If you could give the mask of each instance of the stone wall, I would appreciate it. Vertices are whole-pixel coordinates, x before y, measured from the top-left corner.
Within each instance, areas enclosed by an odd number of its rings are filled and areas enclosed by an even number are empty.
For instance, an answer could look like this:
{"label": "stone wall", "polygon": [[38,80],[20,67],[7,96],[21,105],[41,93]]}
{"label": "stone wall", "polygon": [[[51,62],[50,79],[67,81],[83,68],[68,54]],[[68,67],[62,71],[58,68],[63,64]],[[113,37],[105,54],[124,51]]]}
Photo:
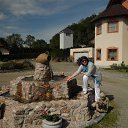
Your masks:
{"label": "stone wall", "polygon": [[13,96],[15,100],[17,100],[23,103],[38,101],[46,100],[47,102],[47,100],[62,99],[68,99],[69,97],[67,83],[65,80],[53,81],[55,82],[51,81],[49,82],[37,81],[33,80],[33,76],[21,76],[16,79],[11,81],[10,84],[10,92],[11,96]]}
{"label": "stone wall", "polygon": [[[94,110],[91,110],[91,106],[94,101],[94,90],[90,88],[88,94],[83,94],[82,89],[82,87],[77,85],[77,82],[75,78],[71,81],[67,83],[65,80],[60,78],[46,83],[42,81],[37,81],[33,80],[33,76],[32,75],[30,76],[23,76],[19,77],[16,79],[11,81],[10,96],[11,97],[5,97],[5,109],[4,116],[2,120],[0,120],[0,124],[1,128],[41,128],[42,124],[42,119],[41,117],[43,113],[44,109],[46,109],[52,113],[50,114],[60,114],[63,120],[62,125],[63,123],[63,128],[83,128],[88,125],[88,120],[91,120],[90,115],[91,117],[95,114]],[[50,94],[49,91],[53,91]],[[37,97],[34,99],[35,95]],[[34,92],[39,92],[37,93]],[[26,102],[23,101],[28,101]]]}
{"label": "stone wall", "polygon": [[74,79],[71,81],[67,83],[67,81],[63,79],[63,75],[62,77],[57,76],[59,80],[46,82],[41,81],[37,81],[33,80],[33,76],[21,76],[17,78],[16,79],[11,81],[10,84],[10,95],[14,97],[14,99],[19,101],[23,103],[25,103],[39,101],[45,100],[45,101],[49,100],[62,99],[71,99],[77,96],[77,95],[82,89],[81,87],[77,85],[77,83],[76,79]]}
{"label": "stone wall", "polygon": [[[23,104],[8,98],[7,97],[5,101],[6,105],[6,109],[3,120],[2,121],[2,126],[5,128],[32,128],[37,127],[35,128],[40,128],[42,124],[42,119],[40,118],[45,107],[46,108],[49,110],[50,110],[51,114],[60,114],[63,119],[63,127],[66,127],[68,124],[68,127],[78,128],[79,125],[85,125],[89,117],[89,114],[87,104],[87,96],[85,95],[79,94],[78,99],[66,100],[59,100],[47,101],[35,102],[27,104]],[[75,127],[74,125],[75,123]]]}
{"label": "stone wall", "polygon": [[36,63],[34,76],[34,80],[48,81],[51,79],[52,75],[52,71],[50,65],[51,64],[46,64]]}
{"label": "stone wall", "polygon": [[[60,79],[55,81],[50,81],[47,85],[46,87],[46,83],[39,81],[35,81],[33,80],[33,76],[21,76],[16,79],[11,81],[10,96],[11,97],[6,97],[5,102],[6,106],[6,110],[4,114],[4,118],[2,120],[2,126],[5,128],[34,128],[32,127],[40,128],[42,124],[42,120],[41,117],[43,113],[44,109],[46,109],[52,113],[50,114],[60,114],[63,120],[63,128],[67,126],[68,127],[77,128],[80,126],[85,126],[90,114],[88,107],[88,95],[84,95],[81,91],[82,89],[81,87],[77,85],[77,83],[76,79],[73,80],[67,83],[64,79]],[[46,95],[48,99],[48,97],[47,93],[51,87],[52,92],[52,99],[47,100],[43,98],[44,94],[46,99]],[[41,100],[44,100],[39,102],[38,100],[33,101],[31,98],[35,96],[40,96]],[[38,95],[38,93],[34,93],[33,87],[37,90],[42,92],[42,94]],[[19,97],[18,101],[12,99],[12,96],[17,96]],[[27,101],[32,101],[31,103],[27,102],[20,103],[24,100],[23,99]]]}

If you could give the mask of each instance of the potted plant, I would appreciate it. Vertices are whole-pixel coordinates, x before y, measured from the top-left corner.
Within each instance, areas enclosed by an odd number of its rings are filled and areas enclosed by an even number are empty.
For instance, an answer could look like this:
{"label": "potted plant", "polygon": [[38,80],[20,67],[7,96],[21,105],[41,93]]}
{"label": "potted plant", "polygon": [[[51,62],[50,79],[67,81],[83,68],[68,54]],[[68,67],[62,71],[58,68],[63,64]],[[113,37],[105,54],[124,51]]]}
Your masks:
{"label": "potted plant", "polygon": [[44,110],[43,113],[43,115],[41,116],[43,120],[42,123],[43,128],[61,128],[62,126],[62,119],[59,114],[50,114],[50,112],[46,110]]}
{"label": "potted plant", "polygon": [[43,120],[43,128],[61,128],[62,126],[62,117],[61,119],[60,115],[56,114],[52,114],[54,115],[47,115]]}

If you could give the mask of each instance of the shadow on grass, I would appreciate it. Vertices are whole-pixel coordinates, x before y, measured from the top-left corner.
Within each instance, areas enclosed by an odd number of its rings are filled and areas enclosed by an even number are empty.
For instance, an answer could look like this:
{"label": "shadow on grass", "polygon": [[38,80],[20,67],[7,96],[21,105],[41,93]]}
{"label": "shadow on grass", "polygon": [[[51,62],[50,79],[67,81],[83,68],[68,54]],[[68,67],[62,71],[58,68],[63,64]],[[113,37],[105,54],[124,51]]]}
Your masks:
{"label": "shadow on grass", "polygon": [[114,95],[106,95],[106,97],[110,100],[108,101],[112,101],[114,99]]}
{"label": "shadow on grass", "polygon": [[[109,100],[110,103],[113,99],[114,101],[114,95],[106,95],[106,96]],[[115,108],[109,104],[108,112],[106,113],[109,113]]]}

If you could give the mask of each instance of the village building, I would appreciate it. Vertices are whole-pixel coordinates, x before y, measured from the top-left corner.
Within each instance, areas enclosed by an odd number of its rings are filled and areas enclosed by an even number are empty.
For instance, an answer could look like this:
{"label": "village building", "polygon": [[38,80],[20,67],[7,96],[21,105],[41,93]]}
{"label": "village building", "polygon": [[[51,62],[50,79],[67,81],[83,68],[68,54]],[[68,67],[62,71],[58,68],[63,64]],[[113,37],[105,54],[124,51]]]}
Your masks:
{"label": "village building", "polygon": [[[93,58],[94,60],[95,65],[102,67],[108,67],[113,64],[121,64],[123,61],[127,66],[128,64],[128,18],[128,0],[109,0],[108,4],[104,11],[102,12],[92,21],[95,25],[95,36],[94,43],[95,47],[94,48],[90,47],[91,48],[86,47],[78,48],[74,48],[70,49],[70,57],[72,57],[74,61],[75,62],[76,62],[78,58],[84,55],[90,58]],[[60,35],[60,49],[70,48],[73,47],[73,31],[68,28],[66,28],[59,33]]]}
{"label": "village building", "polygon": [[63,30],[59,32],[60,36],[60,49],[64,49],[73,47],[73,31],[71,30],[72,29],[67,28],[63,29]]}
{"label": "village building", "polygon": [[123,62],[128,65],[128,25],[128,0],[110,0],[105,10],[98,15],[94,20],[93,22],[95,23],[95,64],[101,66],[109,66],[113,64],[113,63],[120,64]]}
{"label": "village building", "polygon": [[86,48],[76,48],[70,49],[70,56],[73,60],[74,62],[78,62],[77,61],[81,56],[85,56],[92,60],[94,59],[94,48],[92,47],[86,47],[88,48],[84,47]]}

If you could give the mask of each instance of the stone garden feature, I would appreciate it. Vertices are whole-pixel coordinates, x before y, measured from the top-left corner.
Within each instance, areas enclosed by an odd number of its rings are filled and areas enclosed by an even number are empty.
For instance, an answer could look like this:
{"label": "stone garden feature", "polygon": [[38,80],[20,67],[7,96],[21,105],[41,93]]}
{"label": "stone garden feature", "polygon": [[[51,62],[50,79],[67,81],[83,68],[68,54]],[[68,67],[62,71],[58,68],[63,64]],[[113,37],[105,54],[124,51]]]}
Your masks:
{"label": "stone garden feature", "polygon": [[[63,122],[62,121],[63,128],[83,128],[88,125],[88,121],[92,118],[93,115],[91,115],[92,111],[95,112],[89,108],[90,101],[94,101],[94,93],[90,93],[91,92],[93,92],[91,88],[90,89],[89,93],[86,95],[83,94],[81,90],[82,90],[81,86],[77,86],[77,81],[78,80],[74,79],[67,83],[67,82],[64,75],[55,74],[53,75],[51,68],[49,65],[48,53],[46,53],[39,55],[36,59],[36,64],[35,71],[34,75],[26,76],[21,76],[10,82],[10,97],[6,97],[5,99],[6,109],[4,114],[4,118],[2,120],[2,126],[4,126],[4,128],[41,128],[42,126],[42,120],[41,116],[44,109],[48,109],[49,110],[51,114],[58,114],[62,116]],[[41,59],[44,57],[46,59]]]}
{"label": "stone garden feature", "polygon": [[50,57],[48,53],[48,52],[40,54],[36,59],[35,70],[35,71],[34,75],[28,76],[19,77],[16,79],[10,82],[11,84],[10,94],[14,96],[14,99],[19,101],[23,103],[37,101],[44,100],[48,100],[52,99],[52,89],[49,83],[52,77],[52,70],[50,66]]}
{"label": "stone garden feature", "polygon": [[64,80],[65,76],[63,75],[55,75],[53,76],[52,70],[49,63],[50,59],[49,55],[46,53],[42,53],[44,54],[40,54],[36,59],[36,64],[35,71],[34,75],[28,76],[21,76],[10,82],[11,86],[10,91],[10,93],[14,98],[16,100],[23,103],[28,103],[38,101],[43,101],[61,99],[70,99],[74,97],[80,90],[80,86],[78,90],[77,82],[78,81],[74,80],[70,82],[69,81],[67,86],[67,82]]}
{"label": "stone garden feature", "polygon": [[48,52],[47,52],[40,54],[36,59],[36,63],[34,76],[34,80],[49,81],[51,79],[52,75],[53,75],[52,70],[50,66],[50,62],[49,64],[51,58],[52,57],[50,57]]}
{"label": "stone garden feature", "polygon": [[[39,81],[36,81],[32,80],[33,76],[27,76],[19,77],[15,80],[11,81],[11,83],[10,94],[13,95],[15,100],[10,99],[10,98],[6,100],[6,105],[7,105],[5,113],[5,118],[7,119],[3,121],[4,126],[5,124],[11,128],[28,128],[35,127],[40,128],[42,125],[41,113],[46,107],[51,113],[52,114],[60,114],[63,120],[63,127],[70,127],[74,128],[74,122],[77,128],[82,125],[83,126],[85,126],[89,118],[88,100],[88,96],[83,94],[81,91],[82,90],[81,86],[78,86],[77,83],[76,79],[73,80],[68,83],[64,80],[64,76],[55,75],[53,78],[57,80],[55,81],[50,81],[47,83]],[[39,91],[41,91],[37,93],[33,92],[31,85]],[[17,87],[21,87],[20,88],[17,92]],[[50,94],[48,94],[50,89]],[[39,93],[40,95],[37,94]],[[20,101],[21,103],[18,102]],[[41,101],[39,102],[36,101]],[[10,113],[9,115],[7,114]]]}

